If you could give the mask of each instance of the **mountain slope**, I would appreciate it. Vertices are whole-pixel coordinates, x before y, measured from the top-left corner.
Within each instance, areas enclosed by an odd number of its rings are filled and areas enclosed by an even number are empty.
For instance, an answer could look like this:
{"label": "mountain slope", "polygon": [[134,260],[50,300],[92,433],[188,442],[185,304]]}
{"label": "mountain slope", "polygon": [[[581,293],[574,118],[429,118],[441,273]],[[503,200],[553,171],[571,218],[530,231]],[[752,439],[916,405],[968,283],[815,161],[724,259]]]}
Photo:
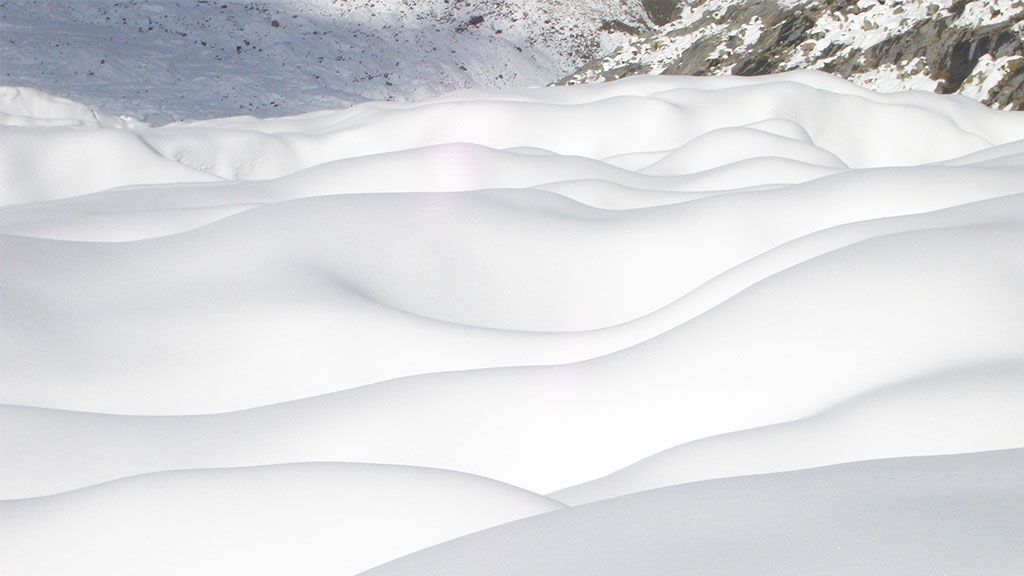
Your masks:
{"label": "mountain slope", "polygon": [[623,46],[604,57],[591,62],[560,82],[569,84],[595,82],[639,74],[756,75],[810,67],[837,74],[866,87],[884,91],[919,89],[945,93],[959,93],[998,108],[1024,109],[1024,41],[1021,36],[1024,19],[1024,2],[1018,0],[770,0],[761,2],[746,0],[694,0],[682,3],[675,18],[656,31]]}
{"label": "mountain slope", "polygon": [[652,26],[640,0],[378,0],[148,1],[2,0],[2,84],[30,86],[75,99],[113,113],[134,115],[153,122],[247,114],[280,115],[341,106],[365,100],[420,99],[467,87],[521,87],[548,83]]}

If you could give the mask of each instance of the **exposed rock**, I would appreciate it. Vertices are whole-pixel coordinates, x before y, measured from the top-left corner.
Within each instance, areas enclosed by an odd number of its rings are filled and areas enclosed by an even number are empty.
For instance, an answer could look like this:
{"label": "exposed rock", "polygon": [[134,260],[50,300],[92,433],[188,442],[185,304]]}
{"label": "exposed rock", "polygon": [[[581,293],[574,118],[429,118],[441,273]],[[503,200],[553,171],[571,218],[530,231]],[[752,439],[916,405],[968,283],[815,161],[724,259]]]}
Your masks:
{"label": "exposed rock", "polygon": [[922,89],[943,93],[961,93],[998,108],[1024,110],[1024,0],[797,0],[696,0],[682,5],[675,20],[600,59],[594,60],[559,82],[569,84],[608,80],[636,74],[757,75],[802,68],[820,69],[840,75],[868,87],[884,91]]}
{"label": "exposed rock", "polygon": [[675,19],[679,13],[679,4],[678,0],[642,0],[642,4],[652,22],[658,25],[663,25]]}

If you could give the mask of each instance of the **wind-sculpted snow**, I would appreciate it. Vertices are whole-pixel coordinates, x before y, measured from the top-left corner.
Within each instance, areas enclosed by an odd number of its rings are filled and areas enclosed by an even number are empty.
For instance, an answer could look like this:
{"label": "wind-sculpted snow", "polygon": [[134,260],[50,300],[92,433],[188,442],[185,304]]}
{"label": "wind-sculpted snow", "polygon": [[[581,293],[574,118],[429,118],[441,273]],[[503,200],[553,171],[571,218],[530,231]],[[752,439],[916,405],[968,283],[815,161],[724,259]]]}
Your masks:
{"label": "wind-sculpted snow", "polygon": [[1024,459],[1021,449],[981,454],[875,461],[796,472],[686,484],[618,498],[526,519],[451,541],[367,572],[367,576],[615,576],[623,574],[700,574],[712,576],[739,574],[794,576],[877,574],[912,576],[932,574],[982,574],[1008,576],[1019,574],[1024,555],[1015,536],[1024,530]]}
{"label": "wind-sculpted snow", "polygon": [[528,516],[564,508],[560,503],[501,483],[447,471],[348,463],[308,463],[271,467],[204,470],[183,470],[135,477],[46,498],[0,502],[4,522],[0,523],[5,570],[15,573],[79,573],[84,564],[106,574],[164,574],[234,572],[257,573],[354,574],[388,560],[461,535]]}
{"label": "wind-sculpted snow", "polygon": [[[913,466],[865,463],[799,475],[806,468],[879,459],[1002,450],[1024,446],[1024,371],[1024,114],[994,111],[968,99],[921,93],[877,94],[818,72],[759,77],[637,77],[605,84],[505,92],[464,92],[417,104],[379,103],[278,119],[231,118],[159,127],[117,119],[27,88],[3,92],[0,310],[3,314],[0,497],[12,523],[3,542],[25,573],[61,569],[91,557],[98,573],[139,573],[141,557],[175,555],[188,572],[218,571],[192,543],[240,528],[259,553],[245,572],[279,573],[286,557],[338,574],[349,574],[456,536],[561,506],[603,499],[615,508],[636,492],[707,480],[649,494],[731,491],[729,477],[782,471],[802,480],[757,485],[797,502],[808,486],[871,477],[851,519],[892,498],[885,475],[913,476]],[[394,565],[413,574],[475,569],[452,556],[476,557],[491,546],[481,534]],[[140,531],[138,556],[118,559],[117,548],[89,543],[109,525],[134,526],[163,509],[174,513],[159,533]],[[943,469],[979,466],[956,486],[967,502],[988,497],[985,469],[1001,474],[1011,456],[941,459]],[[357,470],[401,470],[402,494],[374,490],[372,479],[351,490],[312,486]],[[544,524],[583,540],[594,526],[567,510],[485,534]],[[727,512],[712,540],[760,551],[760,539],[742,540],[746,516]],[[956,573],[1016,562],[995,544],[950,566]],[[333,509],[358,496],[341,538],[362,551],[350,557],[322,538],[339,521]],[[846,504],[837,499],[812,518],[795,508],[802,529],[834,520]],[[930,483],[915,497],[949,511],[959,505]],[[279,531],[321,504],[326,507],[278,546]],[[450,491],[467,482],[481,488],[478,500],[452,504]],[[835,532],[861,542],[873,532],[850,521]],[[914,509],[892,517],[918,526],[939,518]],[[587,570],[567,556],[545,568],[550,574]],[[868,572],[886,572],[890,556],[867,555]],[[892,545],[918,551],[928,541],[910,539]],[[633,540],[624,523],[600,528]],[[988,533],[975,526],[964,541],[982,541]],[[411,538],[383,536],[396,524]],[[452,522],[418,531],[440,515]],[[1024,515],[1018,501],[999,504]],[[522,550],[545,546],[540,535]]]}
{"label": "wind-sculpted snow", "polygon": [[576,504],[704,479],[805,468],[833,463],[874,459],[907,454],[945,454],[975,450],[979,446],[990,448],[1015,448],[1024,444],[1024,431],[1019,421],[1024,408],[1024,365],[995,363],[982,366],[973,366],[881,388],[843,402],[811,417],[754,429],[705,438],[656,454],[611,475],[554,493],[560,501]]}

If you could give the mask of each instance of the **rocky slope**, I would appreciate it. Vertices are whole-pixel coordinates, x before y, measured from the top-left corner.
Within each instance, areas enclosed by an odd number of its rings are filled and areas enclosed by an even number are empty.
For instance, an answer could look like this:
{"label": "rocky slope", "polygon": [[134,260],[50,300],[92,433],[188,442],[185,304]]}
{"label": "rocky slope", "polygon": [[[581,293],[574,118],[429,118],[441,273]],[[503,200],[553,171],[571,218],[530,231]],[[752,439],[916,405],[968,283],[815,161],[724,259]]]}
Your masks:
{"label": "rocky slope", "polygon": [[664,10],[676,3],[670,20],[653,32],[619,48],[603,58],[592,61],[560,82],[570,84],[596,82],[638,74],[755,75],[805,68],[818,69],[838,74],[866,87],[882,91],[920,89],[943,93],[960,93],[1001,109],[1024,109],[1024,1],[1020,0],[749,0],[693,0],[685,3],[647,2]]}
{"label": "rocky slope", "polygon": [[416,100],[467,87],[520,87],[546,84],[654,27],[642,0],[192,0],[185,2],[170,0],[77,1],[73,0],[4,0],[0,1],[2,84],[28,86],[71,98],[112,113],[134,115],[155,123],[242,114],[269,116],[340,107],[364,100]]}

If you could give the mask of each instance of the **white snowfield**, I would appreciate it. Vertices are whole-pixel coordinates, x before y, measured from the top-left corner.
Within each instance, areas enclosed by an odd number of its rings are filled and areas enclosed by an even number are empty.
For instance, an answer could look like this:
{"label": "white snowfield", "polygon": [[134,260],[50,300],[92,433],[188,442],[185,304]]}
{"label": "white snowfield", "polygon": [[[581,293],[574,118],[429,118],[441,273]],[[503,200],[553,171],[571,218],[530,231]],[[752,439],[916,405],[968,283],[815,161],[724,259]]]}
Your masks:
{"label": "white snowfield", "polygon": [[287,118],[230,118],[152,128],[27,88],[0,89],[1,371],[0,444],[0,566],[16,573],[356,573],[437,544],[380,569],[380,574],[1020,574],[1024,499],[1024,284],[1024,113],[994,111],[964,97],[915,92],[878,94],[818,72],[795,72],[765,77],[636,77],[606,84],[496,92],[467,91],[416,104],[375,103]]}
{"label": "white snowfield", "polygon": [[653,28],[640,0],[95,0],[0,0],[4,53],[0,84],[27,84],[40,89],[74,97],[110,113],[128,114],[156,122],[245,114],[276,116],[344,106],[368,100],[417,100],[468,87],[506,88],[545,85]]}
{"label": "white snowfield", "polygon": [[446,543],[367,572],[366,576],[614,576],[626,574],[673,574],[798,576],[883,574],[889,576],[949,574],[1019,575],[1024,558],[1019,537],[1024,528],[1024,450],[864,462],[804,471],[686,484],[576,507],[515,522]]}
{"label": "white snowfield", "polygon": [[95,573],[176,574],[286,574],[354,574],[404,554],[491,526],[566,507],[550,499],[490,480],[448,471],[348,463],[308,463],[253,468],[186,470],[139,476],[46,498],[0,501],[0,545],[6,574],[81,574],[83,566],[94,567]]}

